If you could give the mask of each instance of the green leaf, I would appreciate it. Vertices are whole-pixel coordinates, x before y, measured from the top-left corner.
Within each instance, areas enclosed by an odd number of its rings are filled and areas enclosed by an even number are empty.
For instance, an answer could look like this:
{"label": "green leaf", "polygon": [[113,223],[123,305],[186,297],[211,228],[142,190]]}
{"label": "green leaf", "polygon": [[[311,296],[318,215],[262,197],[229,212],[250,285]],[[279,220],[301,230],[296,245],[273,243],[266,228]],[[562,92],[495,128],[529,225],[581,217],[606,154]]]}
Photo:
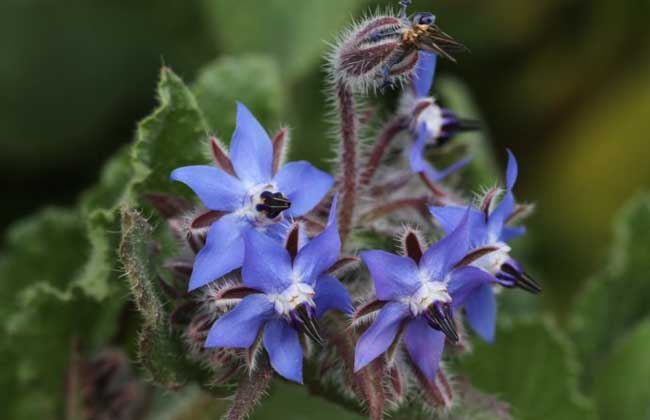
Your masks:
{"label": "green leaf", "polygon": [[498,395],[502,399],[510,404],[513,417],[519,419],[584,419],[593,417],[593,410],[588,400],[578,392],[576,384],[576,366],[572,357],[570,343],[560,336],[558,329],[547,322],[519,321],[506,325],[499,325],[494,344],[490,345],[477,340],[472,354],[463,359],[459,370],[467,374],[473,385],[485,392]]}
{"label": "green leaf", "polygon": [[256,0],[240,0],[235,8],[231,3],[220,1],[206,1],[205,5],[216,30],[217,40],[227,54],[238,54],[254,52],[272,55],[280,64],[283,74],[289,80],[302,74],[316,64],[327,47],[325,41],[333,41],[336,34],[342,26],[349,23],[350,18],[364,2],[360,0],[307,1],[281,0],[260,2]]}
{"label": "green leaf", "polygon": [[155,262],[153,255],[156,251],[152,228],[144,217],[134,210],[125,207],[122,211],[122,239],[119,250],[119,255],[131,289],[131,293],[135,304],[143,319],[142,327],[138,341],[138,358],[154,382],[175,389],[181,386],[191,372],[183,356],[184,352],[182,344],[176,335],[171,330],[169,323],[168,303],[161,288]]}
{"label": "green leaf", "polygon": [[119,277],[119,266],[116,252],[120,237],[119,207],[124,199],[127,186],[132,174],[128,149],[123,148],[104,165],[98,185],[83,194],[80,201],[81,214],[84,219],[88,239],[90,243],[90,251],[86,262],[77,279],[77,284],[87,295],[99,301],[122,294],[125,289]]}
{"label": "green leaf", "polygon": [[81,337],[86,347],[95,348],[115,333],[116,321],[123,299],[105,303],[99,311],[95,302],[79,292],[76,275],[87,257],[88,243],[79,214],[75,211],[60,209],[47,209],[15,225],[9,230],[6,241],[6,253],[0,258],[0,329],[3,339],[0,343],[0,358],[7,367],[0,370],[0,381],[3,391],[0,402],[7,418],[52,418],[61,413],[63,401],[62,381],[73,337]]}
{"label": "green leaf", "polygon": [[191,196],[189,189],[179,183],[172,183],[168,178],[173,169],[183,166],[200,164],[208,162],[207,139],[209,128],[194,96],[179,77],[168,68],[162,68],[158,86],[159,106],[152,114],[139,123],[135,142],[131,150],[131,160],[133,167],[133,176],[128,193],[128,202],[136,207],[146,206],[142,199],[142,192],[162,191],[180,195]]}
{"label": "green leaf", "polygon": [[[576,303],[571,321],[571,334],[575,339],[579,356],[583,365],[587,367],[596,366],[609,352],[615,342],[640,320],[650,315],[650,283],[647,276],[650,271],[650,215],[650,195],[644,194],[634,199],[623,208],[616,218],[614,229],[614,237],[610,253],[609,265],[589,283],[588,287]],[[583,375],[585,384],[589,387],[593,371],[586,368]]]}
{"label": "green leaf", "polygon": [[275,61],[267,57],[250,55],[240,58],[221,58],[209,64],[202,69],[192,89],[212,131],[225,143],[229,143],[230,137],[235,128],[236,114],[236,101],[240,102],[247,106],[265,128],[273,135],[273,130],[279,127],[279,116],[283,107],[284,93],[282,87],[279,69]]}
{"label": "green leaf", "polygon": [[[499,171],[486,129],[473,132],[463,133],[454,140],[454,144],[462,145],[466,153],[474,158],[471,164],[462,170],[463,184],[471,190],[476,190],[480,187],[494,185],[496,181],[502,179],[505,170]],[[467,87],[458,79],[446,76],[438,79],[434,86],[434,92],[439,93],[443,101],[444,106],[451,109],[463,118],[470,118],[482,121],[483,119]]]}
{"label": "green leaf", "polygon": [[592,367],[597,370],[595,379],[594,390],[598,407],[600,418],[604,419],[633,420],[650,418],[650,356],[650,318],[638,324],[638,325],[616,343],[610,355],[597,366]]}

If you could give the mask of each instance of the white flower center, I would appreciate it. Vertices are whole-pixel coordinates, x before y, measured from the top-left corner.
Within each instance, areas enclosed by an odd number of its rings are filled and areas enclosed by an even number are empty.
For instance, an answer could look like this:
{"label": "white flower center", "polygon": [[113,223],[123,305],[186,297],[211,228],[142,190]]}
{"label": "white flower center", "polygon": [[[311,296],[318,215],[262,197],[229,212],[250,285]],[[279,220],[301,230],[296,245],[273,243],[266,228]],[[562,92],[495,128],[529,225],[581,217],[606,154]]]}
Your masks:
{"label": "white flower center", "polygon": [[404,299],[403,302],[408,305],[413,315],[417,316],[426,311],[429,306],[436,302],[451,303],[452,299],[447,290],[447,286],[446,282],[436,281],[426,281],[428,282],[423,282],[419,289],[412,295]]}
{"label": "white flower center", "polygon": [[[441,108],[433,102],[432,104],[422,110],[417,117],[415,123],[417,128],[422,124],[424,124],[429,135],[434,141],[441,135],[444,122]],[[432,99],[426,98],[427,102]],[[417,106],[419,101],[414,104]]]}
{"label": "white flower center", "polygon": [[311,286],[305,283],[297,282],[299,283],[294,283],[281,293],[268,296],[270,301],[274,303],[276,312],[283,316],[287,316],[291,310],[304,303],[306,303],[311,306],[315,306],[313,299],[315,292]]}
{"label": "white flower center", "polygon": [[499,249],[483,256],[472,263],[471,265],[481,269],[493,275],[494,275],[499,271],[501,267],[510,257],[509,253],[511,249],[508,245],[502,242],[497,242],[492,245],[500,247]]}

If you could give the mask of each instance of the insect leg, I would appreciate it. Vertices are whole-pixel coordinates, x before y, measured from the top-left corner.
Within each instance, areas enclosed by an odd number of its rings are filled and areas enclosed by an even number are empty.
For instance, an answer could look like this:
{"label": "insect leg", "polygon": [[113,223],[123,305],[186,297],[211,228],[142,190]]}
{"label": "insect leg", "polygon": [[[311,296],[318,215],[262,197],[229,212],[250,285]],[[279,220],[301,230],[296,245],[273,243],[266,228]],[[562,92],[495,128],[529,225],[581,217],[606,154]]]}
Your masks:
{"label": "insect leg", "polygon": [[410,5],[412,2],[412,0],[401,0],[399,1],[400,9],[398,17],[402,19],[406,19],[407,17],[407,10]]}
{"label": "insect leg", "polygon": [[400,48],[394,53],[386,63],[382,66],[381,73],[382,80],[383,80],[381,88],[384,89],[393,87],[393,84],[390,79],[390,73],[393,67],[405,59],[409,55],[411,51],[404,49]]}

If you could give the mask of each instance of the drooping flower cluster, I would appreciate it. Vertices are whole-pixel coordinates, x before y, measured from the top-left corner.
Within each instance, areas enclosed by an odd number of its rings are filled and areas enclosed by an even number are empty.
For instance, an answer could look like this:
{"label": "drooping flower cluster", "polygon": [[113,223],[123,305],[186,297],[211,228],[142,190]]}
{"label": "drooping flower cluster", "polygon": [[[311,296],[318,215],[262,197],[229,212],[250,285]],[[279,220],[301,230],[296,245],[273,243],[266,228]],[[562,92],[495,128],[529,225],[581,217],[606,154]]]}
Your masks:
{"label": "drooping flower cluster", "polygon": [[476,121],[459,118],[453,111],[442,108],[436,104],[435,99],[429,96],[435,73],[437,58],[435,54],[421,52],[419,60],[412,78],[412,89],[415,95],[405,94],[403,100],[403,108],[410,121],[410,130],[414,139],[409,152],[409,165],[413,173],[425,173],[433,182],[438,182],[465,166],[471,161],[471,157],[467,157],[442,170],[438,171],[426,161],[423,155],[427,146],[439,147],[445,145],[458,133],[477,129],[478,125]]}
{"label": "drooping flower cluster", "polygon": [[[335,178],[304,161],[281,165],[284,130],[272,139],[244,105],[237,104],[237,123],[228,155],[215,139],[211,144],[216,166],[187,166],[172,171],[171,179],[188,185],[207,209],[196,214],[188,228],[178,220],[186,210],[169,212],[169,198],[153,200],[162,213],[170,213],[170,227],[189,240],[189,252],[168,264],[171,269],[186,280],[190,295],[181,295],[173,320],[181,323],[193,357],[221,374],[220,382],[236,377],[243,364],[251,370],[264,369],[265,362],[283,378],[308,385],[326,380],[342,387],[341,394],[363,400],[374,417],[383,413],[385,400],[399,406],[414,384],[430,392],[437,405],[448,404],[437,387],[447,383],[439,367],[445,344],[455,346],[467,338],[462,326],[463,315],[472,329],[486,341],[493,341],[496,321],[495,287],[518,288],[537,294],[541,289],[511,255],[510,241],[525,231],[509,224],[527,209],[516,204],[512,190],[517,176],[517,163],[509,150],[505,193],[496,187],[488,191],[476,208],[459,194],[451,194],[441,181],[471,162],[468,157],[440,171],[425,159],[427,148],[442,148],[461,132],[478,128],[477,124],[437,105],[430,95],[438,54],[447,58],[462,47],[434,24],[435,16],[423,12],[408,20],[403,0],[401,14],[372,17],[345,36],[331,58],[333,92],[340,121],[339,173]],[[355,107],[355,96],[370,86],[381,87],[409,80],[401,99],[401,106],[366,158],[358,149],[358,132],[363,124]],[[427,237],[434,238],[437,225],[445,236],[427,246],[420,231],[387,217],[401,217],[410,207],[419,210],[427,227]],[[390,249],[372,249],[363,238],[385,239],[401,228],[402,255]],[[408,151],[406,160],[385,159],[390,146]],[[306,357],[313,365],[308,376],[302,366]],[[391,391],[386,395],[383,377],[390,377]],[[358,251],[365,268],[356,267]],[[323,316],[332,309],[344,315]],[[334,380],[327,370],[341,373]],[[383,165],[382,177],[373,175]]]}

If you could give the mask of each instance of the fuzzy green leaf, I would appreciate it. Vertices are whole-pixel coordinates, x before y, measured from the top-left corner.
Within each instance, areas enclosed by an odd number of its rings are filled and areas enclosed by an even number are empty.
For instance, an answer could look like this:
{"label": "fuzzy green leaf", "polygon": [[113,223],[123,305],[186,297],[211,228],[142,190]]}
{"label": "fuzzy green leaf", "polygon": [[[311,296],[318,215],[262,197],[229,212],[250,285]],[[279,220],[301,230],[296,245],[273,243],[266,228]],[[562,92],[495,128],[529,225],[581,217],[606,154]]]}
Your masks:
{"label": "fuzzy green leaf", "polygon": [[7,367],[0,369],[0,381],[3,391],[0,403],[7,418],[54,418],[62,413],[63,393],[62,383],[73,337],[81,337],[86,348],[94,348],[108,341],[115,331],[117,316],[124,300],[120,299],[106,303],[98,310],[96,302],[79,292],[76,276],[87,257],[86,251],[89,246],[79,214],[75,211],[59,209],[48,209],[13,226],[8,233],[6,244],[7,253],[0,258],[0,332],[4,338],[0,343],[0,358]]}
{"label": "fuzzy green leaf", "polygon": [[179,183],[172,183],[168,178],[173,169],[183,166],[208,163],[206,141],[208,136],[209,128],[194,96],[179,77],[168,68],[162,68],[158,87],[159,107],[139,124],[135,142],[131,150],[131,157],[133,168],[133,174],[128,197],[130,203],[138,207],[145,205],[142,199],[142,192],[161,191],[191,196],[189,189]]}
{"label": "fuzzy green leaf", "polygon": [[[574,308],[574,313],[571,324],[571,332],[575,340],[583,366],[596,366],[609,352],[615,342],[640,320],[650,316],[650,282],[647,277],[650,270],[650,240],[650,195],[645,194],[638,197],[626,205],[616,218],[617,222],[614,227],[614,238],[610,254],[609,266],[592,280],[587,289],[579,298]],[[591,381],[593,370],[585,369],[583,377],[588,388]]]}
{"label": "fuzzy green leaf", "polygon": [[142,327],[138,341],[138,358],[154,382],[173,388],[178,388],[185,382],[188,374],[187,364],[182,356],[184,353],[182,344],[176,335],[171,331],[167,309],[167,302],[161,289],[160,282],[153,257],[157,250],[153,236],[153,229],[142,215],[135,210],[124,208],[122,212],[122,240],[119,250],[120,258],[131,289],[131,294],[135,304],[143,319]]}
{"label": "fuzzy green leaf", "polygon": [[593,367],[596,371],[594,390],[598,407],[600,418],[605,419],[633,420],[650,418],[650,356],[650,320],[645,320],[618,341],[609,356],[598,365]]}
{"label": "fuzzy green leaf", "polygon": [[525,321],[518,321],[511,324],[498,326],[495,344],[490,345],[477,340],[472,354],[462,361],[459,370],[467,374],[472,383],[480,390],[494,394],[510,404],[513,417],[519,419],[584,419],[593,417],[593,410],[588,400],[577,391],[575,364],[572,358],[570,343],[560,336],[556,328],[548,323]]}
{"label": "fuzzy green leaf", "polygon": [[120,237],[119,207],[123,199],[132,172],[128,152],[125,147],[117,153],[104,167],[98,185],[84,193],[80,201],[81,213],[85,223],[87,235],[90,245],[89,256],[77,280],[78,285],[87,295],[100,301],[121,294],[125,290],[119,277],[119,266],[116,252]]}

